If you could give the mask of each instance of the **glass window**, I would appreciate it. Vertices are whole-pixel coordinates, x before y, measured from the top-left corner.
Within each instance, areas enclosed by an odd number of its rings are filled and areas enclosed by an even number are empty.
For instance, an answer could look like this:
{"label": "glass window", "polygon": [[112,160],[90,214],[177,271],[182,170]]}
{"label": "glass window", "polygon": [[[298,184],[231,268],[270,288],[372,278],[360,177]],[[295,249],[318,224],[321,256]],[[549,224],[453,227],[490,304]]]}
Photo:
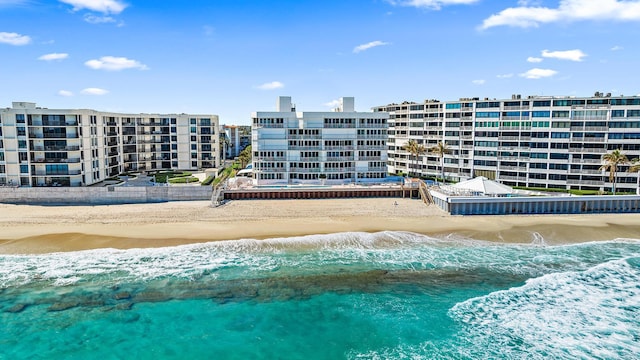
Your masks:
{"label": "glass window", "polygon": [[476,114],[476,118],[498,118],[500,117],[500,113],[498,112],[477,112]]}
{"label": "glass window", "polygon": [[532,117],[550,117],[550,111],[533,111],[532,113]]}
{"label": "glass window", "polygon": [[624,117],[625,115],[625,110],[612,110],[611,115],[612,118],[617,117]]}

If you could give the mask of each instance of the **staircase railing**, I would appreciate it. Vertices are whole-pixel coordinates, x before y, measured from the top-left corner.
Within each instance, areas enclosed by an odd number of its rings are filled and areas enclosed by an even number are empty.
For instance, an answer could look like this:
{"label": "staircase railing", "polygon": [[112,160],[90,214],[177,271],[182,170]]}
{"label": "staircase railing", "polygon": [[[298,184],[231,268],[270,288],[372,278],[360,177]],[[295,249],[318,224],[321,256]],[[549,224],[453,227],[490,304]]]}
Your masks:
{"label": "staircase railing", "polygon": [[426,184],[421,180],[419,180],[419,191],[421,198],[426,205],[434,204],[435,203],[431,194]]}

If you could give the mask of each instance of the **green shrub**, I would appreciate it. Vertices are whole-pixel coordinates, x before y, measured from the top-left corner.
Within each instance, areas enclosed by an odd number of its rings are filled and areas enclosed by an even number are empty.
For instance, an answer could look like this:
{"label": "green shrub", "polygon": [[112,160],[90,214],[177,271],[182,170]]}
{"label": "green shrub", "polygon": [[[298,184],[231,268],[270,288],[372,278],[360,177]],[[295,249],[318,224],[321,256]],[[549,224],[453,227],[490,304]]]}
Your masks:
{"label": "green shrub", "polygon": [[181,184],[188,183],[199,182],[199,180],[197,178],[193,177],[175,177],[169,179],[169,183],[174,184]]}
{"label": "green shrub", "polygon": [[210,185],[212,184],[215,178],[216,177],[210,176],[209,176],[200,184],[204,186]]}

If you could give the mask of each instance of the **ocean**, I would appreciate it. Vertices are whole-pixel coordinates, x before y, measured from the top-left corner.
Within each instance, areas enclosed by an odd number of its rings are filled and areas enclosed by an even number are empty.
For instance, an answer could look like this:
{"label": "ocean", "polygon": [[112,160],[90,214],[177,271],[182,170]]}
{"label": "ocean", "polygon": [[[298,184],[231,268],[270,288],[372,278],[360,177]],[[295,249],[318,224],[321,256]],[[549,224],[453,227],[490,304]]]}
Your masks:
{"label": "ocean", "polygon": [[226,241],[166,248],[122,250],[108,249],[41,255],[0,255],[0,359],[447,359],[632,359],[640,355],[640,239],[621,239],[550,247],[540,235],[533,233],[531,244],[500,244],[453,236],[435,238],[407,232],[343,233],[282,239]]}

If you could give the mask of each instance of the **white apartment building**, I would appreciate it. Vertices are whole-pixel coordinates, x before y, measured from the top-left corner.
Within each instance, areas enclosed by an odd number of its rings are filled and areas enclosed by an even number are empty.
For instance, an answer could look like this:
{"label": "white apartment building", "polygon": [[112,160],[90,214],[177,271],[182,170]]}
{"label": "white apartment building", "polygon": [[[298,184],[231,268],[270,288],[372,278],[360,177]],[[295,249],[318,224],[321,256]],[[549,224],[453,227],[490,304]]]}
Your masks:
{"label": "white apartment building", "polygon": [[388,114],[384,112],[355,112],[354,97],[342,97],[340,106],[332,112],[297,112],[291,101],[291,97],[281,96],[278,100],[276,112],[256,112],[252,114],[252,136],[253,172],[258,185],[273,184],[340,184],[379,181],[387,176],[387,142]]}
{"label": "white apartment building", "polygon": [[[640,157],[640,97],[613,96],[597,92],[593,97],[553,97],[513,95],[511,99],[497,100],[493,99],[465,98],[455,101],[427,100],[421,103],[407,102],[376,107],[375,112],[390,112],[389,129],[389,173],[409,173],[427,177],[435,177],[441,174],[440,159],[432,153],[419,156],[417,163],[403,147],[411,138],[428,148],[443,141],[451,151],[444,157],[445,177],[451,180],[462,180],[481,175],[512,186],[610,191],[612,187],[608,173],[600,170],[603,154],[619,148],[631,160]],[[616,190],[631,192],[635,191],[638,174],[627,172],[629,166],[621,166],[617,172]]]}
{"label": "white apartment building", "polygon": [[13,102],[12,108],[0,109],[0,185],[39,186],[82,186],[94,184],[124,172],[147,171],[166,169],[192,170],[218,167],[218,117],[213,115],[169,114],[121,114],[82,109],[72,110],[38,108],[35,103],[23,102]]}
{"label": "white apartment building", "polygon": [[221,125],[221,129],[224,133],[226,140],[222,150],[224,153],[223,159],[232,159],[238,156],[245,147],[251,145],[251,126],[227,125]]}

